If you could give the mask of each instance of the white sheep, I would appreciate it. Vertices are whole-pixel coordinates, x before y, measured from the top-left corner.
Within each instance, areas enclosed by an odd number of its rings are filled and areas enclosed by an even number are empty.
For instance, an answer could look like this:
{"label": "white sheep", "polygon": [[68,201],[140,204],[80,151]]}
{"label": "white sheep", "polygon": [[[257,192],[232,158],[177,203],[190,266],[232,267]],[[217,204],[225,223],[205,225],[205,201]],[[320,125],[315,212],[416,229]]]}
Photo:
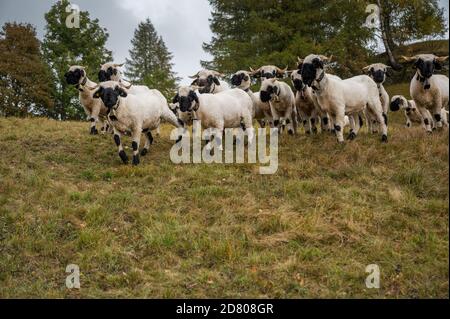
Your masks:
{"label": "white sheep", "polygon": [[68,71],[65,75],[66,82],[70,85],[74,85],[79,92],[79,96],[80,102],[83,107],[85,112],[89,118],[91,122],[91,127],[90,132],[93,136],[99,133],[96,127],[98,122],[101,121],[103,122],[102,132],[106,132],[109,126],[107,119],[107,109],[102,102],[98,100],[93,98],[93,93],[87,88],[96,86],[97,84],[88,78],[84,67],[75,65],[70,67]]}
{"label": "white sheep", "polygon": [[[188,125],[192,124],[192,120],[200,120],[201,124],[204,129],[213,129],[218,132],[222,132],[227,128],[243,128],[246,132],[248,136],[248,140],[252,141],[254,136],[251,111],[253,107],[253,103],[249,95],[245,92],[239,89],[233,89],[214,94],[204,93],[206,94],[200,94],[197,86],[182,86],[173,100],[173,104],[179,105],[178,114],[179,120]],[[222,137],[220,133],[220,136],[215,136],[219,143],[219,149],[223,151],[222,142]],[[206,150],[211,150],[211,141],[207,146]]]}
{"label": "white sheep", "polygon": [[302,121],[307,134],[317,133],[317,124],[320,123],[321,125],[322,132],[327,131],[331,131],[331,122],[327,113],[321,111],[319,104],[318,106],[317,98],[312,89],[303,83],[301,76],[301,69],[289,71],[292,83],[296,91],[295,96],[295,102],[298,114]]}
{"label": "white sheep", "polygon": [[289,85],[274,78],[273,78],[263,80],[260,93],[260,98],[263,103],[269,103],[270,105],[275,127],[281,127],[282,131],[286,126],[289,134],[293,135],[297,133],[297,111],[295,105],[295,97],[293,92]]}
{"label": "white sheep", "polygon": [[[121,69],[124,64],[108,63],[104,63],[106,64],[101,65],[100,72],[99,70],[98,76],[100,83],[108,81],[116,81],[121,83],[128,90],[128,94],[136,94],[134,95],[143,94],[148,94],[150,91],[150,87],[143,85],[134,85],[123,79],[123,75]],[[159,137],[160,133],[160,126],[156,129],[156,133]]]}
{"label": "white sheep", "polygon": [[[431,123],[432,129],[435,129],[435,122],[431,114],[428,110],[424,110],[425,118],[418,109],[414,100],[407,100],[404,96],[400,95],[392,96],[390,107],[391,111],[395,112],[400,110],[400,109],[404,110],[406,121],[406,127],[409,128],[412,126],[412,123],[416,123],[421,124],[425,131],[426,129],[425,119],[426,119]],[[444,125],[448,127],[448,112],[444,109],[442,109],[441,114],[442,120]]]}
{"label": "white sheep", "polygon": [[192,84],[194,86],[199,86],[199,92],[202,94],[208,93],[212,94],[216,94],[230,89],[228,83],[219,79],[220,77],[224,77],[224,75],[216,71],[208,70],[201,70],[195,75],[189,77],[194,80]]}
{"label": "white sheep", "polygon": [[[386,120],[386,125],[388,124],[387,121],[388,117],[387,116],[389,108],[390,101],[389,99],[389,95],[384,87],[384,83],[389,75],[388,71],[392,68],[381,63],[375,63],[363,68],[363,72],[364,72],[372,78],[378,86],[381,103],[382,103],[383,113]],[[378,129],[376,123],[377,125],[377,120],[371,116],[369,112],[366,112],[366,117],[367,119],[369,132],[376,133]]]}
{"label": "white sheep", "polygon": [[376,118],[381,128],[382,134],[382,141],[387,142],[388,138],[388,134],[386,122],[383,116],[383,111],[380,99],[377,85],[371,78],[365,75],[359,76],[344,80],[329,76],[324,69],[325,65],[330,59],[326,57],[312,54],[307,57],[303,60],[301,73],[303,81],[314,90],[319,105],[323,112],[327,112],[331,117],[334,124],[337,137],[340,143],[344,142],[343,132],[345,121],[345,115],[349,115],[351,128],[349,139],[354,139],[357,135],[360,127],[356,123],[355,118],[367,108],[371,115]]}
{"label": "white sheep", "polygon": [[260,92],[251,92],[251,83],[252,85],[251,77],[249,71],[242,70],[237,72],[232,76],[231,80],[231,84],[236,87],[246,92],[251,98],[253,102],[253,108],[252,115],[253,119],[258,121],[261,127],[265,127],[266,123],[270,123],[272,120],[271,108],[269,103],[262,103],[260,96]]}
{"label": "white sheep", "polygon": [[138,95],[133,94],[129,94],[128,90],[124,87],[122,83],[115,81],[106,81],[90,89],[94,92],[93,98],[101,100],[108,110],[108,116],[111,124],[114,130],[114,140],[119,149],[119,156],[125,164],[128,163],[128,158],[123,148],[121,140],[121,135],[130,132],[132,137],[133,159],[133,164],[137,166],[140,162],[139,155],[139,150],[141,134],[145,132],[147,140],[141,155],[145,156],[148,152],[153,139],[151,132],[159,127],[162,119],[177,127],[181,127],[176,117],[170,109],[164,96],[157,90],[151,90],[146,94],[142,93]]}
{"label": "white sheep", "polygon": [[414,67],[416,73],[410,84],[410,92],[411,96],[415,102],[418,109],[422,114],[425,119],[425,124],[427,132],[432,133],[432,123],[426,117],[426,110],[429,110],[434,116],[437,128],[443,128],[442,109],[449,106],[449,81],[448,77],[444,75],[434,74],[436,70],[442,70],[442,64],[450,57],[438,57],[432,54],[422,54],[412,57],[402,57],[408,63],[414,63]]}

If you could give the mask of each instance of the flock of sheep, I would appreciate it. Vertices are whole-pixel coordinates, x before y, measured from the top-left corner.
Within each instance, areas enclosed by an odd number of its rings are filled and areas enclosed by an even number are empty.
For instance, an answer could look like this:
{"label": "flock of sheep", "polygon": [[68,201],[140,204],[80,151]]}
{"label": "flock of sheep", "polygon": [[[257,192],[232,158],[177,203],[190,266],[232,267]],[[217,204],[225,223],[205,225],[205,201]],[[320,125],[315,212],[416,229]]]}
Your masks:
{"label": "flock of sheep", "polygon": [[[391,100],[383,85],[387,77],[389,67],[383,64],[372,64],[363,69],[366,74],[344,80],[326,71],[332,59],[322,55],[310,55],[303,59],[298,58],[297,69],[290,71],[273,66],[264,66],[256,70],[236,72],[231,78],[232,89],[228,83],[221,80],[225,75],[209,70],[202,70],[192,77],[195,81],[189,86],[180,86],[171,104],[159,91],[143,86],[133,85],[122,78],[121,65],[110,63],[101,66],[98,84],[90,80],[82,66],[72,66],[65,75],[67,83],[79,89],[79,98],[91,122],[91,134],[98,134],[97,122],[103,122],[102,131],[106,132],[112,128],[119,155],[124,163],[129,163],[121,141],[122,134],[132,134],[133,165],[139,165],[140,156],[146,155],[153,141],[152,131],[158,131],[162,120],[176,127],[185,128],[200,119],[203,128],[221,132],[228,128],[241,128],[246,131],[250,142],[253,137],[253,121],[257,121],[262,128],[268,125],[295,135],[302,123],[307,134],[317,133],[319,124],[322,132],[334,132],[339,142],[344,142],[344,128],[349,126],[348,139],[355,140],[366,118],[369,133],[381,133],[383,143],[388,141],[388,111],[405,110],[407,128],[414,122],[420,123],[430,133],[437,128],[448,127],[449,81],[447,76],[435,74],[435,70],[440,70],[448,57],[438,57],[429,53],[412,57],[403,57],[404,61],[413,65],[416,71],[410,89],[413,101],[397,94]],[[251,86],[254,79],[261,79],[261,88],[259,92],[251,92]],[[290,75],[295,92],[281,79]],[[139,152],[141,134],[145,133],[146,141],[144,148]],[[221,148],[221,136],[216,136],[218,142]],[[211,149],[213,139],[206,145]]]}

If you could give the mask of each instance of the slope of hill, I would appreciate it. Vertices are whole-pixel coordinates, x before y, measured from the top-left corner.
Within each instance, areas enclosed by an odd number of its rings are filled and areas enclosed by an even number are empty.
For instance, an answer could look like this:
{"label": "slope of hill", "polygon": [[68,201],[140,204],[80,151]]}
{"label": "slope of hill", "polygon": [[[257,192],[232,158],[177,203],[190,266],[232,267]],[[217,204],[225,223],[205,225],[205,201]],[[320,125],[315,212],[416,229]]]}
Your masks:
{"label": "slope of hill", "polygon": [[[162,135],[139,167],[121,166],[111,136],[88,136],[88,123],[58,122],[42,119],[0,119],[0,297],[58,297],[69,298],[92,297],[162,297],[253,297],[257,298],[350,297],[389,298],[412,297],[448,297],[448,225],[448,131],[427,136],[420,128],[405,129],[402,114],[392,115],[391,140],[387,145],[380,144],[378,136],[369,136],[364,132],[353,142],[338,146],[331,135],[281,137],[278,174],[271,176],[258,175],[257,165],[174,165],[169,159],[169,128],[164,128]],[[81,290],[69,290],[65,287],[66,267],[69,263],[79,265],[81,273]],[[381,289],[366,289],[366,267],[375,263],[381,268]]]}

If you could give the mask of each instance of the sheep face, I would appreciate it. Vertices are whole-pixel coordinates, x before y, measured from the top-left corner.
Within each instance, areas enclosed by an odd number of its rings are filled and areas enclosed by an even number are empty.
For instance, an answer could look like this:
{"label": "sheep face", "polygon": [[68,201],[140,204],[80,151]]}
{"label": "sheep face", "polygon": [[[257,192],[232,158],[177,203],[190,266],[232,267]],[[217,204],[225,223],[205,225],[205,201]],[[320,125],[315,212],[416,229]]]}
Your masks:
{"label": "sheep face", "polygon": [[181,113],[192,112],[198,104],[199,102],[197,94],[196,94],[192,88],[188,87],[181,87],[178,91],[178,93],[173,100],[173,104],[178,104],[179,106],[179,110]]}
{"label": "sheep face", "polygon": [[325,60],[323,57],[316,55],[310,55],[303,60],[301,67],[301,76],[305,84],[311,87],[314,87],[314,83],[320,76],[324,71],[324,66]]}
{"label": "sheep face", "polygon": [[255,78],[261,78],[262,81],[266,79],[270,79],[278,77],[279,78],[283,78],[286,73],[287,69],[281,69],[277,67],[272,65],[267,65],[269,66],[263,66],[257,70],[252,70],[254,69],[250,68],[251,72],[251,76]]}
{"label": "sheep face", "polygon": [[279,94],[280,90],[280,89],[277,84],[277,80],[275,79],[267,79],[265,80],[264,80],[261,87],[260,96],[262,102],[266,103],[270,101],[271,101],[274,96]]}
{"label": "sheep face", "polygon": [[417,70],[418,76],[418,80],[424,83],[424,89],[427,90],[431,88],[429,80],[433,75],[436,70],[442,70],[442,65],[448,58],[448,56],[444,57],[438,57],[432,54],[423,54],[412,57],[402,57],[408,63],[413,63],[413,68]]}
{"label": "sheep face", "polygon": [[108,81],[99,86],[94,93],[93,96],[96,99],[101,99],[103,103],[109,110],[116,106],[119,101],[119,97],[123,97],[123,98],[127,97],[127,92],[118,82]]}
{"label": "sheep face", "polygon": [[362,70],[366,73],[378,84],[382,84],[386,81],[386,77],[389,76],[388,71],[389,68],[390,70],[390,67],[385,65],[381,63],[376,63],[378,64],[373,64],[366,67]]}
{"label": "sheep face", "polygon": [[200,70],[195,76],[191,76],[191,78],[195,79],[191,85],[199,86],[201,88],[199,92],[203,94],[210,93],[213,91],[213,86],[216,85],[220,85],[219,77],[220,77],[224,76],[218,72],[209,70]]}
{"label": "sheep face", "polygon": [[100,82],[115,81],[121,80],[120,79],[120,72],[119,68],[124,65],[122,64],[107,63],[103,65],[102,65],[100,70],[98,74],[98,78]]}
{"label": "sheep face", "polygon": [[83,67],[79,66],[74,66],[70,67],[68,72],[64,75],[66,82],[70,85],[76,85],[82,82],[86,75],[86,73]]}
{"label": "sheep face", "polygon": [[303,91],[306,87],[306,86],[303,81],[301,75],[301,70],[296,70],[291,73],[291,79],[295,89],[298,91]]}
{"label": "sheep face", "polygon": [[243,89],[248,89],[251,85],[251,81],[249,73],[246,71],[238,71],[232,76],[231,80],[231,84],[236,87]]}
{"label": "sheep face", "polygon": [[400,95],[395,95],[397,96],[393,96],[391,100],[390,109],[391,111],[396,112],[400,110],[400,109],[404,109],[408,112],[412,111],[411,110],[411,107],[406,98]]}

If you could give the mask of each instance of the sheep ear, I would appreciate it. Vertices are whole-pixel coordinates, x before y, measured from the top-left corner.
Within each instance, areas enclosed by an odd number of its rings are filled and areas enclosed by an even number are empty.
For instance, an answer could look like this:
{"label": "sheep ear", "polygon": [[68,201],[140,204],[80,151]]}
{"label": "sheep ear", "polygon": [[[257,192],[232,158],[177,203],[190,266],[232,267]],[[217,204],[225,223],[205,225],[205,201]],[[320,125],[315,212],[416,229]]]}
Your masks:
{"label": "sheep ear", "polygon": [[179,94],[177,93],[175,97],[173,99],[172,103],[174,104],[179,103]]}
{"label": "sheep ear", "polygon": [[362,69],[362,70],[365,74],[369,73],[370,67],[371,66],[367,66]]}
{"label": "sheep ear", "polygon": [[118,88],[119,94],[121,97],[126,98],[128,96],[127,92],[123,89],[122,88]]}
{"label": "sheep ear", "polygon": [[213,80],[216,85],[220,86],[220,82],[217,77],[213,77]]}
{"label": "sheep ear", "polygon": [[101,86],[93,95],[94,100],[95,99],[99,99],[100,97],[100,95],[103,89]]}
{"label": "sheep ear", "polygon": [[438,70],[442,70],[442,68],[443,68],[441,63],[437,60],[435,60],[434,63],[435,69]]}

